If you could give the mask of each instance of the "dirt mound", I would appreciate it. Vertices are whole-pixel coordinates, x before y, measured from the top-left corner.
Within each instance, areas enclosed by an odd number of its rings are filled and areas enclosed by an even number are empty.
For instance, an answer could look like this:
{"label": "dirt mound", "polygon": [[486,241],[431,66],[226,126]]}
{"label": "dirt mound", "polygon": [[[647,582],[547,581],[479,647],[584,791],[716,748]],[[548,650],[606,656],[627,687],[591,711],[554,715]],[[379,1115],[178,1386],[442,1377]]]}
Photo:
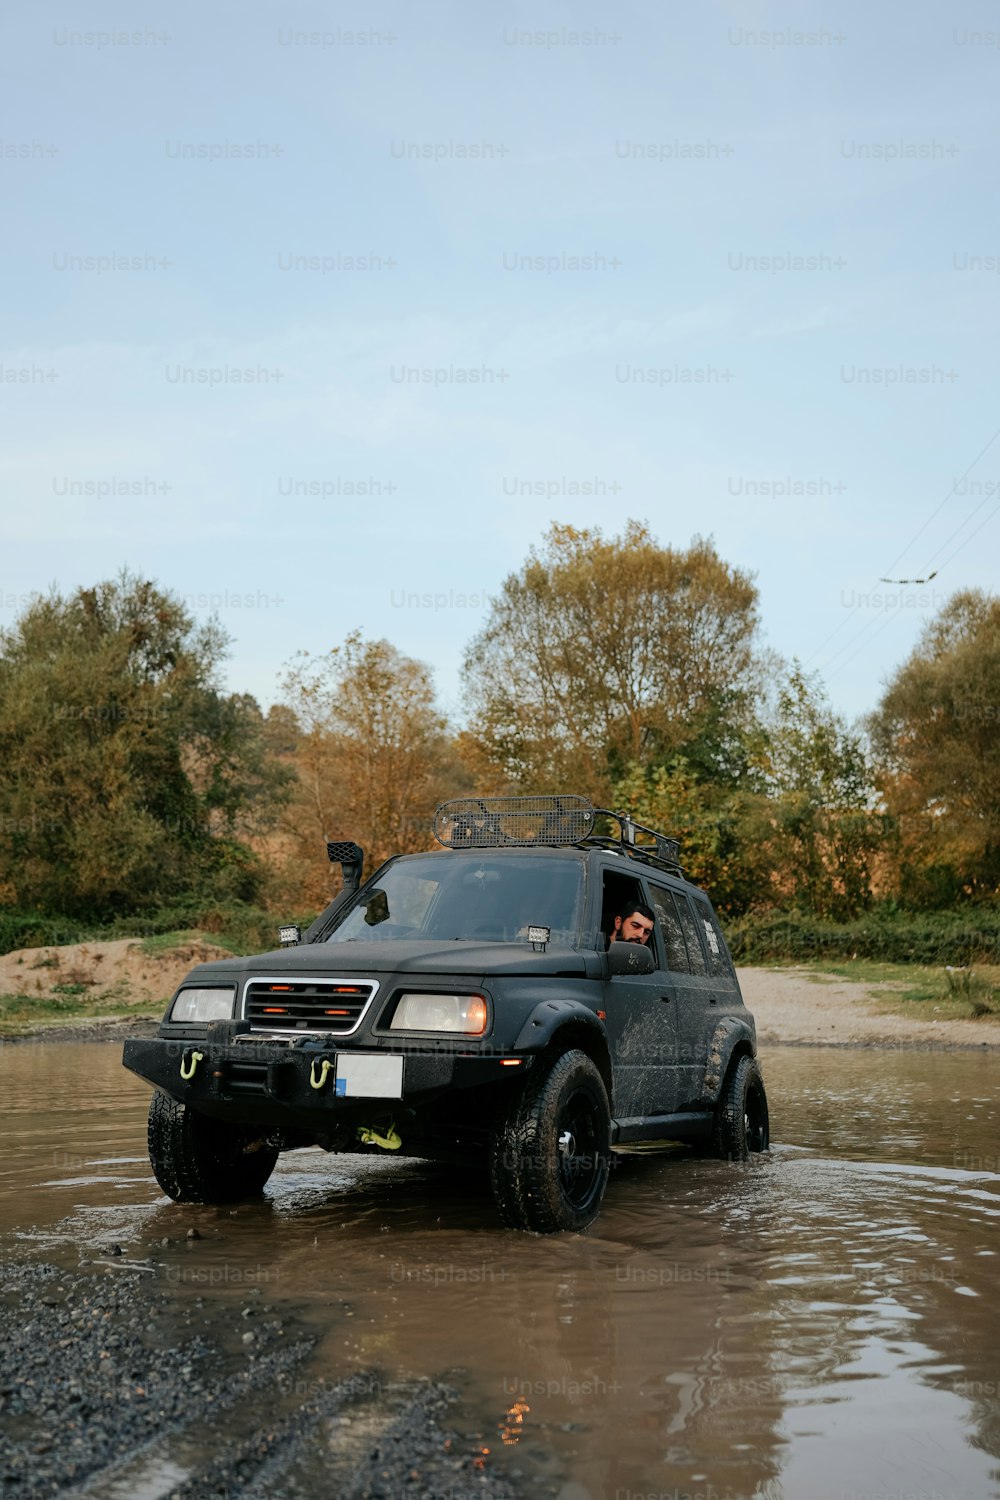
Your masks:
{"label": "dirt mound", "polygon": [[187,972],[198,963],[231,956],[228,951],[196,937],[156,953],[144,952],[142,940],[130,939],[91,942],[58,947],[27,948],[0,956],[0,994],[45,998],[76,995],[81,999],[119,997],[124,1005],[141,1002],[165,1005]]}

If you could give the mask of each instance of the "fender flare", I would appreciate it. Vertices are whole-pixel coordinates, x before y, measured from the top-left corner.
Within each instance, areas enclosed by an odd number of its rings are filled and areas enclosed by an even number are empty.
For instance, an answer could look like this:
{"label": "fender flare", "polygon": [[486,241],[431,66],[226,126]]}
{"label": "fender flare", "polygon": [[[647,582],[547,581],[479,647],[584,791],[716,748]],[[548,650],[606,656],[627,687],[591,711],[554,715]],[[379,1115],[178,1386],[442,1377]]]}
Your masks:
{"label": "fender flare", "polygon": [[540,1052],[548,1046],[556,1032],[568,1023],[581,1024],[601,1040],[604,1050],[608,1050],[607,1034],[604,1026],[593,1010],[575,1000],[564,999],[541,1001],[534,1009],[524,1022],[511,1049],[512,1053],[529,1053]]}
{"label": "fender flare", "polygon": [[602,1076],[609,1102],[613,1109],[614,1079],[610,1049],[605,1026],[593,1010],[575,999],[546,1000],[538,1004],[524,1022],[512,1049],[515,1053],[528,1054],[527,1067],[534,1067],[537,1054],[545,1051],[563,1033],[590,1056]]}
{"label": "fender flare", "polygon": [[705,1102],[715,1105],[732,1061],[737,1052],[756,1057],[756,1040],[753,1025],[737,1017],[729,1016],[721,1019],[714,1029],[709,1046],[702,1087],[702,1095]]}

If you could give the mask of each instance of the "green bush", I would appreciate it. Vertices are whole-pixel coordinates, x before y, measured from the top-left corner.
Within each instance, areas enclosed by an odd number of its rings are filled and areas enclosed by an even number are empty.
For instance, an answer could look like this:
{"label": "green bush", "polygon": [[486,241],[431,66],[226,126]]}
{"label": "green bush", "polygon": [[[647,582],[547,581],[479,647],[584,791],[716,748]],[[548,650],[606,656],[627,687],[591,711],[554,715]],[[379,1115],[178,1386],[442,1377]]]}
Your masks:
{"label": "green bush", "polygon": [[845,925],[822,921],[807,915],[784,915],[778,912],[749,915],[723,924],[735,961],[746,964],[776,961],[837,960],[853,958],[938,965],[1000,962],[1000,910],[989,908],[959,911],[915,913],[883,906]]}
{"label": "green bush", "polygon": [[0,953],[5,953],[28,947],[59,946],[84,941],[95,935],[78,922],[65,918],[32,913],[0,912]]}

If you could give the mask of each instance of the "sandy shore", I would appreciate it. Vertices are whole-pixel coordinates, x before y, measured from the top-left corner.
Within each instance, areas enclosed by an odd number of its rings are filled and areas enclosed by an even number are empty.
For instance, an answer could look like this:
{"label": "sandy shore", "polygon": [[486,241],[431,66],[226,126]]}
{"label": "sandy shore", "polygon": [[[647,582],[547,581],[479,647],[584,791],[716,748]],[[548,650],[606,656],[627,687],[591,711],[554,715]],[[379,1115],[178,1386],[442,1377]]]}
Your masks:
{"label": "sandy shore", "polygon": [[766,1045],[809,1045],[921,1049],[1000,1048],[1000,1021],[936,1019],[930,1006],[927,1018],[887,1013],[876,997],[881,987],[888,1001],[894,996],[891,987],[824,976],[818,983],[813,970],[744,968],[737,971],[746,1004],[755,1015],[759,1043]]}

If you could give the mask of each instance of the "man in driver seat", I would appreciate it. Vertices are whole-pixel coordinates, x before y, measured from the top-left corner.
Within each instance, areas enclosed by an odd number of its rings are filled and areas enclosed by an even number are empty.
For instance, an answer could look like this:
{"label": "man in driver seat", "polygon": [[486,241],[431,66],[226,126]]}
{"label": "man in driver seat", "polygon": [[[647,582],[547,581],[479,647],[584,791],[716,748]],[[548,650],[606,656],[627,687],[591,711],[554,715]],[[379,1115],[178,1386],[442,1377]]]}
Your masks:
{"label": "man in driver seat", "polygon": [[609,936],[609,944],[616,941],[633,942],[648,946],[653,930],[655,915],[652,909],[643,903],[634,901],[627,903],[614,918],[612,929]]}

